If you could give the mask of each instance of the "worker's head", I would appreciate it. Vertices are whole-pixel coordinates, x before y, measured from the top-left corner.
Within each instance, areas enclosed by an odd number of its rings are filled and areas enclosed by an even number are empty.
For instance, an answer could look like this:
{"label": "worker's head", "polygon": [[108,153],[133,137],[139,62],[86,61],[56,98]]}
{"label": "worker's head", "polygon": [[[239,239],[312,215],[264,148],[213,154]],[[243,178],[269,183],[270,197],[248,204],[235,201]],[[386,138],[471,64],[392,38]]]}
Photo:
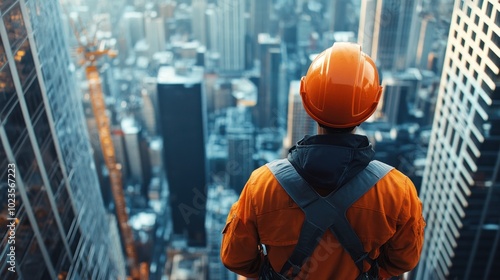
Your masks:
{"label": "worker's head", "polygon": [[378,71],[372,59],[362,51],[360,45],[352,43],[333,43],[335,44],[318,55],[311,64],[307,73],[301,80],[300,91],[304,107],[308,114],[317,122],[324,133],[349,132],[369,118],[375,111],[381,96],[382,90],[379,81]]}

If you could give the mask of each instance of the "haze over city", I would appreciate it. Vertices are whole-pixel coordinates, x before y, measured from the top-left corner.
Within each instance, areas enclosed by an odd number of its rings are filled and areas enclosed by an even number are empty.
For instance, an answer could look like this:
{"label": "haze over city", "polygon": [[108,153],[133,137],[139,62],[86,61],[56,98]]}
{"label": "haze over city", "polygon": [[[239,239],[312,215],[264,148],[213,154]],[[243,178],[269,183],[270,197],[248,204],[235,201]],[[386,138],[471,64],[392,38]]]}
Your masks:
{"label": "haze over city", "polygon": [[300,78],[305,75],[314,57],[336,42],[356,42],[376,63],[383,89],[382,99],[374,115],[359,127],[356,133],[366,135],[373,145],[375,158],[393,166],[413,180],[421,200],[426,221],[425,241],[419,265],[403,279],[494,279],[499,270],[500,253],[500,2],[493,0],[333,0],[98,0],[0,0],[0,231],[0,279],[237,279],[237,275],[225,268],[219,259],[222,234],[231,205],[236,201],[252,171],[267,162],[286,157],[288,150],[306,135],[316,134],[317,124],[305,113],[300,96]]}

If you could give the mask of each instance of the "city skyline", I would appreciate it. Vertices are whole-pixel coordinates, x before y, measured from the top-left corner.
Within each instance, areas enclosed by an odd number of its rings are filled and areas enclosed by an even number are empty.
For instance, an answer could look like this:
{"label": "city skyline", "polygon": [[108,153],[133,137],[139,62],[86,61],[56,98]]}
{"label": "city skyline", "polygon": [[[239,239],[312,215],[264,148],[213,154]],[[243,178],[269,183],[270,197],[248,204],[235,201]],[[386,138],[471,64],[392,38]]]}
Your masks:
{"label": "city skyline", "polygon": [[16,168],[16,274],[8,271],[9,246],[0,246],[0,277],[6,273],[11,279],[126,279],[131,273],[110,180],[110,173],[103,157],[96,119],[90,105],[90,85],[82,64],[90,60],[77,51],[79,44],[97,47],[86,51],[118,50],[117,56],[99,58],[96,64],[117,165],[123,177],[123,192],[141,272],[153,279],[182,277],[182,263],[194,266],[191,277],[236,279],[217,259],[224,219],[252,171],[262,164],[284,156],[306,134],[315,134],[316,123],[303,112],[298,83],[317,54],[337,41],[358,42],[379,68],[384,99],[372,118],[357,130],[368,136],[376,152],[375,158],[395,166],[414,181],[422,201],[427,224],[425,244],[419,266],[408,275],[408,279],[490,279],[498,270],[500,239],[499,195],[500,183],[500,101],[499,97],[500,37],[500,2],[493,0],[410,0],[335,0],[128,0],[108,1],[86,0],[5,0],[0,2],[0,151],[1,245],[7,244],[10,232],[8,166]]}

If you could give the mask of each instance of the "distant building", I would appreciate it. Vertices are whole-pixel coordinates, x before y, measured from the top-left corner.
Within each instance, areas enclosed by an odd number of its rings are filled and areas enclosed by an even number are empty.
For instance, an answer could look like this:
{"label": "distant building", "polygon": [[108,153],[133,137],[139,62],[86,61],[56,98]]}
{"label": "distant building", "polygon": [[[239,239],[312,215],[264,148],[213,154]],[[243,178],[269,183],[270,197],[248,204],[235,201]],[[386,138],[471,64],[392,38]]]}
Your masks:
{"label": "distant building", "polygon": [[422,78],[421,73],[416,69],[409,69],[403,73],[390,73],[391,77],[386,73],[382,84],[383,90],[383,109],[384,116],[388,123],[395,125],[411,122],[415,122],[414,113],[415,115],[415,105],[418,91],[419,91]]}
{"label": "distant building", "polygon": [[254,137],[254,128],[251,119],[250,111],[245,107],[234,107],[227,110],[227,132],[228,160],[226,170],[228,178],[228,187],[235,190],[239,194],[243,188],[251,173],[254,169],[253,156],[255,144]]}
{"label": "distant building", "polygon": [[456,0],[452,18],[443,70],[425,168],[420,196],[423,203],[424,216],[426,220],[425,242],[420,263],[416,271],[416,279],[494,279],[500,272],[498,264],[500,260],[500,222],[499,218],[500,190],[500,163],[499,159],[500,147],[500,80],[499,76],[500,54],[500,4],[497,0],[477,1],[460,1]]}
{"label": "distant building", "polygon": [[317,126],[316,122],[308,115],[303,106],[302,101],[300,94],[300,81],[296,80],[290,83],[290,86],[288,102],[288,113],[287,134],[284,145],[284,149],[288,149],[294,145],[306,135],[311,135],[316,134]]}
{"label": "distant building", "polygon": [[123,14],[123,18],[125,26],[125,31],[129,33],[126,38],[130,40],[130,45],[132,48],[141,40],[145,38],[144,19],[143,13],[131,10],[133,11],[127,11]]}
{"label": "distant building", "polygon": [[149,48],[149,57],[152,57],[154,53],[165,51],[166,47],[165,28],[165,23],[163,18],[159,17],[156,11],[152,11],[147,13],[144,20],[145,32],[145,37],[147,44]]}
{"label": "distant building", "polygon": [[225,188],[219,185],[213,185],[208,189],[207,210],[207,218],[206,222],[207,234],[208,267],[209,279],[215,279],[236,280],[236,274],[225,268],[220,259],[220,251],[222,239],[221,229],[225,227],[227,216],[233,203],[238,200],[238,194],[233,189]]}
{"label": "distant building", "polygon": [[173,225],[174,234],[187,235],[188,244],[192,246],[205,246],[205,207],[206,197],[207,167],[205,146],[206,142],[206,115],[203,76],[203,69],[198,67],[188,68],[175,68],[171,66],[160,67],[158,78],[158,93],[161,133],[163,137],[163,162],[167,176],[170,192],[170,205],[172,209]]}
{"label": "distant building", "polygon": [[270,27],[270,22],[272,7],[272,2],[268,0],[254,0],[250,2],[250,8],[249,12],[250,20],[250,26],[248,27],[249,33],[252,43],[252,53],[255,60],[260,58],[258,38],[259,34],[264,33],[269,33],[271,28]]}
{"label": "distant building", "polygon": [[206,16],[207,0],[193,0],[192,3],[192,31],[194,39],[199,41],[201,45],[207,47],[207,37],[206,20]]}
{"label": "distant building", "polygon": [[[64,40],[59,1],[47,0],[41,1],[0,1],[0,165],[0,217],[2,253],[0,257],[0,274],[3,279],[126,279],[126,266],[116,223],[109,216],[102,199],[84,118],[80,95],[76,90],[74,73],[68,67],[71,63],[68,43]],[[7,224],[11,222],[8,218],[15,218],[15,261],[15,273],[8,271],[7,252]],[[15,208],[12,217],[8,212],[8,174],[9,164],[15,165]]]}
{"label": "distant building", "polygon": [[245,69],[245,23],[244,19],[245,5],[245,0],[217,0],[218,8],[217,7],[218,38],[219,42],[218,49],[220,56],[220,61],[218,70],[221,75],[240,76]]}
{"label": "distant building", "polygon": [[271,128],[276,128],[280,125],[278,107],[280,72],[281,58],[280,39],[271,37],[269,34],[259,34],[260,60],[260,75],[258,89],[257,105],[254,108],[254,119],[258,129]]}
{"label": "distant building", "polygon": [[358,34],[358,43],[362,45],[363,51],[370,55],[383,70],[402,70],[408,67],[408,51],[410,40],[416,34],[412,34],[413,19],[416,15],[416,0],[403,1],[395,0],[362,0],[359,29]]}

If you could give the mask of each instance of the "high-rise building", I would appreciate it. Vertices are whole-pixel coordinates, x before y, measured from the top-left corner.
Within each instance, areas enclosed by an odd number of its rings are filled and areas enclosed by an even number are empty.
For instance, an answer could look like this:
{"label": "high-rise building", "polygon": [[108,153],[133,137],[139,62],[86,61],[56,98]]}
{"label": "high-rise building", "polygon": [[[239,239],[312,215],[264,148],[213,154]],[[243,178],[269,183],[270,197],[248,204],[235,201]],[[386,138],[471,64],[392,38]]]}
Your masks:
{"label": "high-rise building", "polygon": [[329,24],[328,30],[336,32],[342,31],[346,31],[357,32],[359,24],[359,10],[360,1],[356,1],[350,0],[347,1],[343,0],[334,0],[332,1],[326,1],[329,17],[326,18]]}
{"label": "high-rise building", "polygon": [[295,80],[290,82],[289,96],[288,101],[288,110],[287,135],[285,139],[284,148],[287,149],[294,145],[306,135],[311,135],[315,134],[317,125],[315,121],[307,114],[303,106],[302,101],[300,94],[300,81]]}
{"label": "high-rise building", "polygon": [[245,70],[245,22],[244,18],[245,6],[245,0],[219,0],[217,12],[218,20],[218,33],[220,61],[219,64],[219,71],[220,75],[238,76]]}
{"label": "high-rise building", "polygon": [[209,275],[208,279],[217,279],[236,280],[238,275],[226,269],[220,260],[220,250],[222,239],[221,229],[225,226],[228,213],[233,203],[237,201],[238,195],[233,189],[225,188],[220,185],[214,185],[209,188],[207,196],[207,216],[206,225],[207,231],[208,271]]}
{"label": "high-rise building", "polygon": [[259,43],[261,59],[260,68],[260,76],[258,90],[257,104],[254,108],[254,118],[256,121],[256,125],[258,129],[269,128],[277,128],[279,125],[281,120],[279,118],[281,112],[278,111],[279,86],[280,78],[281,55],[280,40],[279,38],[273,38],[268,34],[259,34]]}
{"label": "high-rise building", "polygon": [[424,214],[427,224],[425,235],[426,239],[420,263],[417,270],[416,279],[493,279],[499,274],[500,250],[500,160],[500,80],[499,76],[500,56],[500,4],[497,0],[465,1],[456,0],[452,18],[446,54],[427,157],[427,165],[425,169],[420,194],[423,204]]}
{"label": "high-rise building", "polygon": [[128,33],[126,37],[130,42],[130,48],[134,48],[137,43],[141,40],[145,38],[144,22],[144,18],[143,13],[132,10],[124,12],[123,18],[125,26],[125,31]]}
{"label": "high-rise building", "polygon": [[259,55],[258,34],[263,33],[270,33],[270,23],[272,2],[267,0],[255,0],[250,2],[250,8],[249,12],[250,16],[249,33],[252,43],[252,51],[254,59],[259,59],[260,53]]}
{"label": "high-rise building", "polygon": [[207,46],[207,38],[206,19],[205,15],[207,6],[206,0],[193,0],[192,3],[192,31],[194,39],[199,41],[202,46]]}
{"label": "high-rise building", "polygon": [[413,19],[416,15],[416,0],[403,1],[395,0],[362,0],[359,29],[358,34],[358,43],[362,45],[364,52],[371,56],[382,69],[387,70],[401,70],[406,68],[408,63],[407,58],[410,39],[415,35],[410,32],[412,29]]}
{"label": "high-rise building", "polygon": [[195,67],[183,69],[167,66],[160,68],[158,76],[158,95],[160,115],[160,126],[163,139],[163,162],[167,176],[170,193],[170,205],[172,212],[174,234],[187,235],[188,244],[194,246],[205,246],[205,213],[207,169],[205,143],[206,145],[206,115],[203,76],[203,68]]}
{"label": "high-rise building", "polygon": [[146,14],[144,25],[145,27],[145,36],[147,44],[148,44],[150,57],[152,57],[154,53],[160,52],[164,51],[166,47],[165,28],[165,23],[163,18],[158,16],[158,13],[155,11],[151,11]]}
{"label": "high-rise building", "polygon": [[[0,232],[1,244],[7,244],[7,224],[15,221],[15,253],[15,273],[8,270],[11,266],[7,261],[8,247],[2,245],[0,256],[0,276],[5,279],[125,279],[125,266],[121,245],[116,239],[117,225],[109,222],[108,215],[103,203],[84,120],[81,98],[77,92],[73,72],[67,67],[71,64],[68,45],[63,35],[59,2],[55,0],[39,1],[13,1],[0,1],[0,161],[2,168],[0,172],[0,210]],[[15,190],[15,206],[11,212],[7,212],[9,189]],[[8,185],[8,172],[15,172],[15,184]]]}
{"label": "high-rise building", "polygon": [[240,106],[238,107],[229,108],[227,112],[227,129],[228,161],[226,170],[228,174],[228,187],[234,189],[239,194],[242,190],[251,173],[254,169],[253,159],[253,155],[255,143],[254,138],[254,128],[251,119],[250,110],[246,107]]}
{"label": "high-rise building", "polygon": [[411,117],[415,112],[415,102],[422,78],[422,76],[419,70],[412,68],[413,69],[408,69],[404,72],[390,73],[385,73],[382,85],[383,89],[383,113],[386,121],[392,125],[398,125],[412,121]]}

